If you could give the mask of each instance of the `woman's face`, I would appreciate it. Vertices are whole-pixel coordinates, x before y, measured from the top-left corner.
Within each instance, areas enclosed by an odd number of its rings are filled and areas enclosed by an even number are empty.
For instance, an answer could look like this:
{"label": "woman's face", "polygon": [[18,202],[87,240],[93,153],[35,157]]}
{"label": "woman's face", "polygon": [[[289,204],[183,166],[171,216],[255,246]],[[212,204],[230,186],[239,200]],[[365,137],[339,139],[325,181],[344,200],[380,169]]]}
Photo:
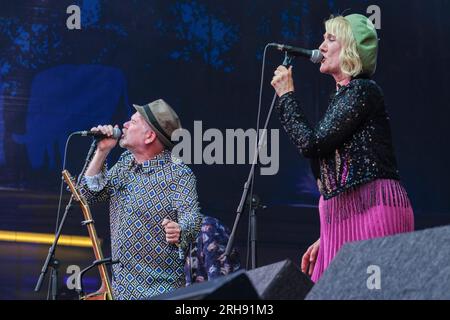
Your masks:
{"label": "woman's face", "polygon": [[341,73],[340,62],[340,55],[342,47],[340,42],[337,40],[335,35],[329,33],[325,33],[323,42],[319,48],[324,57],[321,63],[320,72],[326,74],[334,75],[338,75]]}

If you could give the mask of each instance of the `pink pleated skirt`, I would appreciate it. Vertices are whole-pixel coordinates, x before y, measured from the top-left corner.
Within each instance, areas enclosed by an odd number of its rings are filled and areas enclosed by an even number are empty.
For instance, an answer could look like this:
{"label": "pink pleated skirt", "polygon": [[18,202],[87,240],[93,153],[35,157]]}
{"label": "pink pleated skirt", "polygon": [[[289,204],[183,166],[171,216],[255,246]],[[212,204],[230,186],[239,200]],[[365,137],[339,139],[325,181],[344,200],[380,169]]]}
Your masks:
{"label": "pink pleated skirt", "polygon": [[317,282],[330,264],[340,249],[345,243],[365,240],[414,231],[414,217],[412,207],[406,192],[398,180],[376,180],[339,195],[329,200],[325,200],[321,197],[319,203],[320,225],[320,244],[319,251],[312,277],[313,282]]}

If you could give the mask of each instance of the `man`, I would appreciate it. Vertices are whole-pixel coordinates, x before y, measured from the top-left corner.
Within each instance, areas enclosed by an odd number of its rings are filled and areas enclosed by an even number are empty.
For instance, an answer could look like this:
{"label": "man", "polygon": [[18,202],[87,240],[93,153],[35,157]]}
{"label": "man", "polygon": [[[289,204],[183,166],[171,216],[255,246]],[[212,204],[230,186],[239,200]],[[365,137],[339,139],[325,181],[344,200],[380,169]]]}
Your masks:
{"label": "man", "polygon": [[186,285],[188,286],[194,283],[198,283],[211,280],[223,276],[236,272],[240,269],[240,257],[238,251],[233,249],[228,257],[223,257],[229,238],[230,230],[216,218],[208,216],[203,216],[201,231],[197,236],[196,240],[191,246],[186,258],[185,270],[186,278]]}
{"label": "man", "polygon": [[121,147],[127,149],[113,167],[107,172],[105,162],[109,152],[117,145],[117,140],[112,138],[114,128],[110,125],[99,126],[91,130],[99,131],[109,137],[98,141],[97,148],[84,177],[82,192],[90,203],[97,201],[109,201],[111,232],[112,258],[121,262],[113,266],[112,290],[115,299],[143,299],[184,286],[184,253],[200,231],[201,219],[197,198],[195,177],[191,170],[177,158],[172,157],[171,152],[173,145],[171,138],[172,132],[182,127],[178,117],[169,105],[161,99],[143,106],[133,105],[137,111],[125,125],[119,143]]}

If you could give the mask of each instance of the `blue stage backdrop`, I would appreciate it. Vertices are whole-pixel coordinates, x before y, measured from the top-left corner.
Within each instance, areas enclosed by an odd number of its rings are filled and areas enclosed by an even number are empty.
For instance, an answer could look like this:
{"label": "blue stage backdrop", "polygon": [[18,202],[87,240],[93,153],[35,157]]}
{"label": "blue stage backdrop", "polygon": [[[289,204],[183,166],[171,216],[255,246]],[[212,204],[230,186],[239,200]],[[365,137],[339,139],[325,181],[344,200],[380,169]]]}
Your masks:
{"label": "blue stage backdrop", "polygon": [[[324,20],[332,14],[362,13],[368,16],[378,12],[380,47],[378,71],[374,79],[384,88],[401,177],[414,206],[418,229],[449,223],[450,201],[448,184],[450,180],[448,125],[450,114],[449,102],[450,38],[450,1],[398,0],[394,1],[306,0],[191,1],[103,0],[0,0],[0,230],[45,233],[54,233],[63,153],[66,139],[71,132],[106,123],[123,124],[133,112],[132,103],[144,104],[162,97],[177,110],[184,128],[193,131],[195,121],[202,121],[203,132],[210,128],[222,130],[255,128],[260,74],[264,46],[271,41],[316,49],[322,41]],[[267,209],[259,211],[259,261],[261,265],[288,257],[298,262],[304,249],[319,236],[316,204],[319,196],[308,161],[303,159],[284,133],[280,131],[280,169],[276,176],[256,176],[255,189]],[[203,213],[218,217],[231,227],[249,166],[192,164],[192,168],[197,176],[200,200]],[[33,244],[10,244],[3,242],[0,247],[0,298],[43,298],[31,292],[47,251],[45,246]],[[298,59],[294,65],[296,91],[311,120],[316,122],[325,110],[334,85],[331,77],[319,74],[317,66]],[[80,171],[91,140],[86,138],[74,138],[68,149],[67,167],[74,175]],[[273,93],[269,83],[273,71],[283,60],[281,53],[270,50],[267,57],[263,99],[264,115],[268,110]],[[87,265],[93,257],[80,249],[78,256],[64,248],[60,250],[63,267],[61,280],[68,275],[67,266],[76,263]],[[92,208],[107,254],[109,232],[107,207],[100,205]],[[88,235],[80,226],[81,212],[75,210],[70,214],[64,233],[76,235]],[[236,240],[245,264],[247,220],[245,214]],[[274,116],[269,128],[280,129],[279,121]],[[109,162],[114,162],[122,150],[115,150]],[[77,26],[76,7],[81,19]]]}

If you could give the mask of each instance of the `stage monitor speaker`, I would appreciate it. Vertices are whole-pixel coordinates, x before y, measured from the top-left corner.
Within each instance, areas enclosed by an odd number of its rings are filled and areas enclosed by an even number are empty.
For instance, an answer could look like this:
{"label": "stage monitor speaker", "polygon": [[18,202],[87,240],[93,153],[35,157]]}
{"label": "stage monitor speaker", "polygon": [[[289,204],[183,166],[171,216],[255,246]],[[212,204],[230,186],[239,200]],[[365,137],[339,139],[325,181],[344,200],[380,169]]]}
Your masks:
{"label": "stage monitor speaker", "polygon": [[248,275],[259,295],[265,300],[303,300],[314,285],[308,276],[302,273],[300,269],[289,260],[285,260],[277,263],[261,267],[247,272]]}
{"label": "stage monitor speaker", "polygon": [[171,292],[150,298],[150,300],[260,300],[260,298],[244,270],[237,271],[238,272],[212,280],[206,282],[193,284],[187,287],[178,289]]}
{"label": "stage monitor speaker", "polygon": [[450,299],[450,226],[447,226],[388,237],[359,242],[351,243],[344,245],[319,281],[307,296],[307,300],[395,300],[413,300]]}

